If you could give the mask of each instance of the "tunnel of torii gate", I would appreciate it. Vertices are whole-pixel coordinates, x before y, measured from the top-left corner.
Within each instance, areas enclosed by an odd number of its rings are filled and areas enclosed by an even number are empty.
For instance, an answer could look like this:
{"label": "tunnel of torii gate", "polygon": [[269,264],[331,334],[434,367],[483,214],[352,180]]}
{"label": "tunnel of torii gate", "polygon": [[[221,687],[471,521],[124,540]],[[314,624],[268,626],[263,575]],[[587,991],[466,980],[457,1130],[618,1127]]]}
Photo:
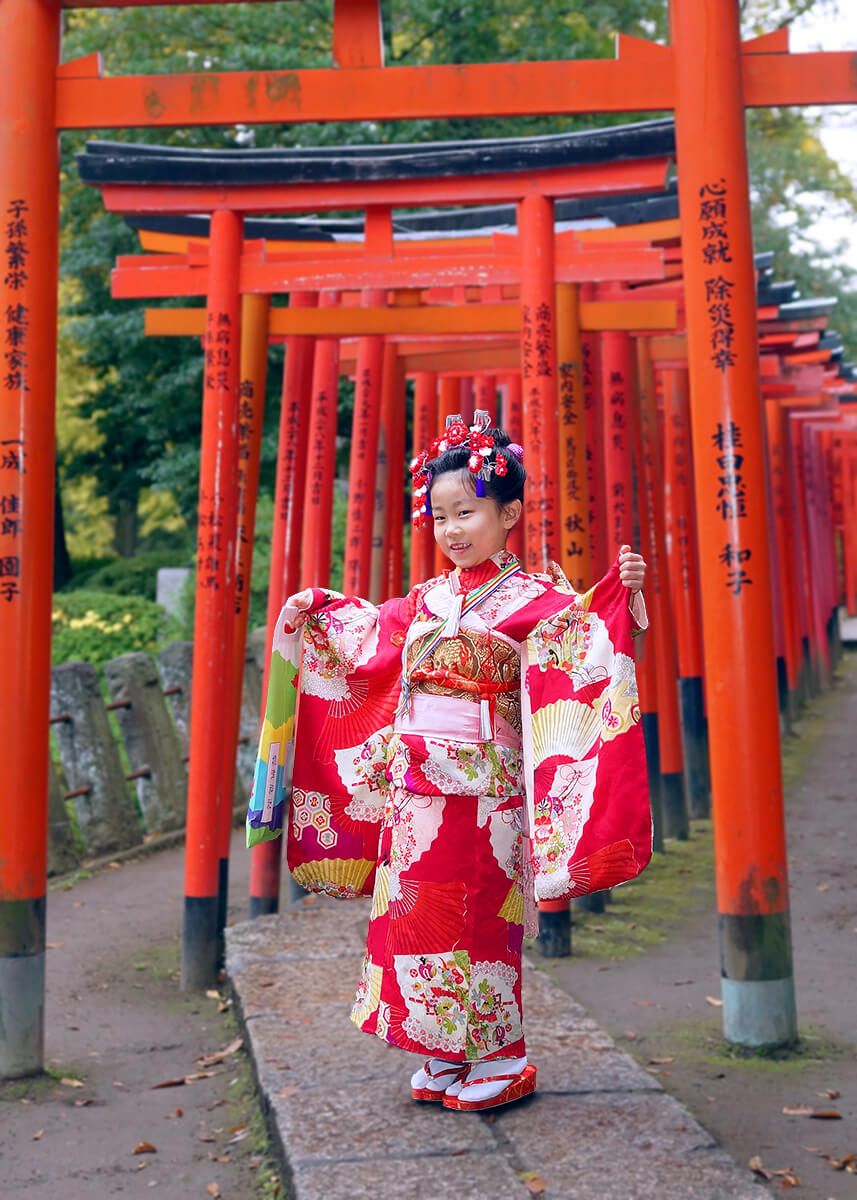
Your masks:
{"label": "tunnel of torii gate", "polygon": [[[404,454],[404,379],[413,374],[415,435],[420,443],[445,412],[470,408],[472,389],[501,401],[501,414],[526,439],[531,480],[523,553],[532,567],[557,553],[573,578],[596,570],[630,512],[616,501],[635,489],[642,546],[652,565],[650,594],[658,615],[640,671],[644,705],[661,740],[657,771],[664,823],[676,813],[676,780],[699,755],[679,733],[689,700],[669,683],[703,678],[709,747],[726,1036],[744,1044],[789,1042],[796,1032],[779,747],[778,658],[785,703],[828,670],[830,615],[842,595],[854,607],[854,382],[826,325],[831,306],[798,299],[751,250],[744,106],[851,104],[857,97],[851,52],[790,55],[786,29],[741,44],[738,0],[671,0],[669,46],[619,35],[615,60],[384,67],[379,0],[335,0],[331,68],[102,78],[99,55],[60,63],[61,10],[87,0],[2,0],[0,27],[0,204],[9,229],[0,303],[5,355],[0,426],[3,520],[0,530],[0,648],[7,674],[0,715],[0,1078],[40,1070],[43,1059],[48,740],[59,180],[57,134],[61,130],[674,111],[679,212],[677,233],[637,217],[611,230],[564,228],[562,204],[663,189],[667,152],[632,149],[635,137],[664,137],[663,125],[616,134],[627,146],[575,158],[573,138],[552,160],[548,142],[493,142],[451,147],[378,147],[367,172],[360,148],[284,154],[188,156],[155,149],[152,164],[170,159],[167,177],[99,179],[108,208],[145,219],[209,213],[208,235],[139,260],[140,294],[206,296],[205,352],[216,355],[203,398],[201,537],[220,541],[201,551],[193,713],[198,727],[227,731],[208,761],[197,753],[191,767],[184,970],[186,986],[202,984],[216,966],[221,831],[199,798],[227,772],[231,716],[220,711],[242,631],[229,617],[229,592],[247,573],[236,528],[250,519],[254,433],[268,338],[287,339],[274,604],[288,581],[327,570],[326,491],[339,371],[354,372],[360,420],[351,474],[352,514],[346,577],[379,596],[399,582],[398,472],[386,469]],[[281,241],[252,229],[257,217],[326,211],[366,213],[358,247],[319,223],[313,246],[287,229]],[[429,213],[397,247],[401,209],[514,205],[505,228]],[[258,904],[271,901],[273,865],[256,868]],[[371,520],[377,551],[353,540],[360,493],[364,536]],[[585,439],[571,437],[560,416],[584,412]],[[432,549],[416,539],[414,572],[432,569]],[[250,182],[218,177],[227,163],[238,172],[253,164]],[[845,579],[836,576],[834,536],[840,540]],[[242,513],[235,483],[241,466],[247,491]],[[629,304],[646,305],[646,324],[636,324]],[[107,173],[111,154],[86,155]],[[128,169],[139,172],[146,152],[139,147]],[[386,499],[382,515],[371,501],[380,487]],[[586,441],[594,462],[574,458]],[[288,292],[287,310],[270,302]]]}
{"label": "tunnel of torii gate", "polygon": [[[517,548],[533,570],[557,559],[580,589],[600,577],[620,544],[640,539],[652,569],[653,646],[640,662],[641,703],[658,845],[665,836],[687,837],[688,817],[708,814],[709,793],[697,531],[710,515],[694,506],[682,243],[677,194],[665,181],[674,139],[671,120],[587,133],[484,143],[216,154],[93,142],[78,162],[83,179],[101,188],[108,208],[131,215],[147,254],[121,257],[113,274],[113,295],[123,298],[205,296],[207,308],[151,309],[146,318],[150,335],[202,336],[205,365],[195,673],[189,800],[184,973],[188,986],[210,981],[224,918],[234,761],[247,614],[244,593],[253,534],[266,348],[271,340],[287,340],[268,632],[287,593],[329,583],[338,379],[343,373],[355,379],[343,588],[380,601],[402,592],[406,425],[416,452],[450,414],[488,407],[526,446],[532,485]],[[767,439],[763,474],[773,516],[765,536],[775,575],[771,616],[784,712],[794,704],[803,672],[830,675],[832,629],[845,589],[835,567],[832,479],[843,493],[842,454],[831,473],[817,469],[826,434],[848,437],[850,421],[834,335],[825,333],[832,302],[793,300],[793,285],[774,282],[770,256],[756,259],[756,309]],[[709,507],[720,520],[745,506],[743,462],[751,446],[741,425],[717,423],[709,437],[721,484]],[[250,913],[270,911],[278,903],[280,848],[276,841],[254,849]],[[754,548],[722,537],[720,582],[736,597],[755,585]],[[430,536],[424,529],[411,535],[410,579],[424,579],[441,566]],[[356,221],[243,218],[245,212],[296,213],[314,208],[363,208]],[[569,920],[566,901],[542,906],[545,934]],[[699,199],[722,230],[723,199],[716,184]],[[235,494],[216,495],[214,478],[224,462]],[[223,390],[240,402],[232,427],[222,417]],[[723,328],[725,293],[711,299],[713,330]],[[421,209],[454,196],[476,206]],[[794,605],[790,580],[807,581]],[[712,336],[712,354],[731,342]],[[289,308],[270,304],[287,293]]]}

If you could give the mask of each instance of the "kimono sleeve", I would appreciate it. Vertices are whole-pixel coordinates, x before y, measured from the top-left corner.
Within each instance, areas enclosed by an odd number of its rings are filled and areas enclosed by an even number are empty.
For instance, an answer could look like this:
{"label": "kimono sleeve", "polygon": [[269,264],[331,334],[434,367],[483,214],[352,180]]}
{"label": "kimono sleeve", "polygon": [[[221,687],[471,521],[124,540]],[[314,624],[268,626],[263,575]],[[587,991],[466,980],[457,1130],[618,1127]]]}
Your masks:
{"label": "kimono sleeve", "polygon": [[287,859],[293,878],[308,890],[345,898],[372,894],[381,822],[387,797],[387,751],[401,686],[401,657],[411,610],[409,598],[390,601],[378,608],[357,598],[335,597],[306,619],[295,737],[294,768],[287,824]]}
{"label": "kimono sleeve", "polygon": [[569,596],[566,604],[535,624],[528,636],[522,665],[525,769],[535,895],[540,900],[578,896],[611,887],[637,876],[651,860],[652,828],[643,740],[631,638],[632,621],[643,619],[629,609],[627,590],[620,583],[616,564],[594,588],[582,596]]}
{"label": "kimono sleeve", "polygon": [[275,627],[269,668],[266,701],[246,822],[247,847],[278,838],[282,832],[285,803],[291,784],[294,744],[294,731],[302,636],[292,624],[298,610],[283,607]]}

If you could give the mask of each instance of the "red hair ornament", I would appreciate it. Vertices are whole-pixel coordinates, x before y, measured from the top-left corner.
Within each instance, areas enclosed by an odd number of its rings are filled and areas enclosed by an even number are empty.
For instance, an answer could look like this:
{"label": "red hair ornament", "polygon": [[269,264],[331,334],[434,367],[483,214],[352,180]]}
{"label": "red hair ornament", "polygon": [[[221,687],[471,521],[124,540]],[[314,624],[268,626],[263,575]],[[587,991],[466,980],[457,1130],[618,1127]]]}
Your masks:
{"label": "red hair ornament", "polygon": [[521,461],[524,450],[516,444],[503,448],[496,447],[494,439],[487,431],[491,426],[491,418],[488,410],[477,410],[474,415],[474,423],[468,428],[460,414],[448,415],[443,434],[432,441],[427,452],[423,452],[411,461],[410,470],[414,480],[412,514],[412,522],[417,529],[426,526],[432,514],[430,496],[432,473],[427,467],[429,463],[450,449],[462,447],[469,451],[467,468],[475,477],[475,490],[478,497],[486,496],[485,484],[494,473],[503,478],[508,472],[508,452],[513,453]]}

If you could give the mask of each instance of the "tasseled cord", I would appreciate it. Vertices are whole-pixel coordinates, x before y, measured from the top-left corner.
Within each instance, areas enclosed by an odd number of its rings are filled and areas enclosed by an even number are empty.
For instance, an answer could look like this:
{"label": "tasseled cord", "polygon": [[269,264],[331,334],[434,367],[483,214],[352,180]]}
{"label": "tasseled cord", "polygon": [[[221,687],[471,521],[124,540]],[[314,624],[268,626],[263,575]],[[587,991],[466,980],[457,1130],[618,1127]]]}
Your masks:
{"label": "tasseled cord", "polygon": [[459,589],[457,575],[451,574],[449,578],[449,585],[452,593],[449,611],[444,629],[444,638],[453,638],[458,636],[464,599],[464,592]]}
{"label": "tasseled cord", "polygon": [[494,735],[490,703],[488,699],[482,698],[480,701],[480,736],[483,741],[492,741]]}

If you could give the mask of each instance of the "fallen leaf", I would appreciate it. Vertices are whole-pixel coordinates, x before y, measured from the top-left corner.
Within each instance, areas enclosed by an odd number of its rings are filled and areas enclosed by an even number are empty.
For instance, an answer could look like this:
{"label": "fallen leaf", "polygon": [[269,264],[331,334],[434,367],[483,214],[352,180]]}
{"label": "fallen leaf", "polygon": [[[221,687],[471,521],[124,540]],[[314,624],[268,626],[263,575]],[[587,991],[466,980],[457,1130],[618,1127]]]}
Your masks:
{"label": "fallen leaf", "polygon": [[82,1081],[71,1077],[67,1077],[60,1080],[61,1084],[67,1087],[74,1088],[82,1088],[84,1085]]}
{"label": "fallen leaf", "polygon": [[148,1164],[145,1160],[142,1160],[136,1164],[136,1170],[139,1171],[143,1170],[147,1168]]}
{"label": "fallen leaf", "polygon": [[228,1144],[235,1144],[245,1139],[250,1133],[249,1127],[245,1127],[238,1130],[228,1139]]}
{"label": "fallen leaf", "polygon": [[202,1134],[202,1133],[198,1135],[198,1140],[205,1143],[214,1143],[216,1140],[215,1136],[211,1134]]}
{"label": "fallen leaf", "polygon": [[44,1134],[44,1128],[38,1130],[32,1136],[32,1140],[41,1140]]}
{"label": "fallen leaf", "polygon": [[82,1098],[74,1100],[74,1106],[80,1108],[89,1106],[93,1103],[91,1098]]}
{"label": "fallen leaf", "polygon": [[198,1072],[189,1074],[184,1077],[184,1082],[189,1083],[212,1077],[219,1073],[205,1070]]}
{"label": "fallen leaf", "polygon": [[208,989],[205,993],[206,997],[211,999],[220,1000],[221,998],[219,991],[215,989]]}
{"label": "fallen leaf", "polygon": [[157,1153],[156,1147],[151,1143],[147,1141],[140,1141],[135,1147],[132,1153],[136,1155],[143,1154],[150,1154]]}
{"label": "fallen leaf", "polygon": [[533,1196],[539,1196],[544,1194],[547,1186],[543,1178],[538,1172],[532,1171],[521,1171],[518,1175],[529,1191]]}
{"label": "fallen leaf", "polygon": [[621,1035],[624,1039],[633,1041],[637,1039],[637,1033],[632,1030],[624,1030]]}
{"label": "fallen leaf", "polygon": [[825,892],[829,890],[830,885],[826,883],[818,884],[816,889],[820,892]]}
{"label": "fallen leaf", "polygon": [[681,979],[673,981],[673,986],[683,986],[692,984],[694,981],[691,979]]}
{"label": "fallen leaf", "polygon": [[115,1080],[111,1084],[116,1088],[123,1088],[126,1086],[124,1082]]}
{"label": "fallen leaf", "polygon": [[112,861],[106,865],[111,869],[121,869],[122,865],[119,861]]}
{"label": "fallen leaf", "polygon": [[228,1057],[236,1053],[243,1045],[243,1039],[239,1037],[235,1039],[227,1046],[221,1050],[207,1055],[200,1056],[197,1061],[205,1067],[215,1065],[222,1062]]}
{"label": "fallen leaf", "polygon": [[722,999],[708,995],[707,994],[705,998],[707,1003],[715,1007],[722,1007],[723,1003]]}
{"label": "fallen leaf", "polygon": [[53,949],[60,948],[65,944],[62,942],[45,942],[46,949]]}
{"label": "fallen leaf", "polygon": [[835,1170],[842,1171],[853,1174],[857,1174],[857,1154],[850,1153],[839,1159],[833,1158],[829,1159],[830,1166]]}
{"label": "fallen leaf", "polygon": [[250,1170],[257,1170],[262,1165],[263,1159],[261,1155],[252,1155],[247,1161],[247,1165]]}
{"label": "fallen leaf", "polygon": [[764,1167],[760,1156],[756,1155],[751,1157],[748,1163],[748,1167],[753,1173],[766,1180],[773,1179],[772,1173]]}
{"label": "fallen leaf", "polygon": [[207,1187],[207,1193],[215,1200],[221,1197],[221,1191],[218,1184],[216,1182],[212,1182]]}
{"label": "fallen leaf", "polygon": [[774,1171],[773,1175],[777,1177],[782,1187],[801,1187],[801,1181],[791,1168],[782,1168]]}
{"label": "fallen leaf", "polygon": [[184,1086],[187,1082],[187,1076],[163,1081],[153,1085],[151,1090],[156,1090]]}
{"label": "fallen leaf", "polygon": [[832,1100],[841,1097],[841,1092],[837,1089],[830,1088],[816,1094]]}
{"label": "fallen leaf", "polygon": [[842,1115],[838,1110],[832,1109],[817,1109],[808,1105],[800,1105],[796,1106],[785,1106],[782,1111],[785,1115],[802,1116],[815,1119],[830,1120],[837,1120],[842,1119]]}
{"label": "fallen leaf", "polygon": [[648,1060],[651,1065],[664,1065],[671,1064],[675,1061],[673,1057],[653,1057]]}

